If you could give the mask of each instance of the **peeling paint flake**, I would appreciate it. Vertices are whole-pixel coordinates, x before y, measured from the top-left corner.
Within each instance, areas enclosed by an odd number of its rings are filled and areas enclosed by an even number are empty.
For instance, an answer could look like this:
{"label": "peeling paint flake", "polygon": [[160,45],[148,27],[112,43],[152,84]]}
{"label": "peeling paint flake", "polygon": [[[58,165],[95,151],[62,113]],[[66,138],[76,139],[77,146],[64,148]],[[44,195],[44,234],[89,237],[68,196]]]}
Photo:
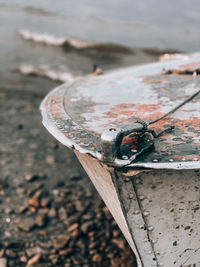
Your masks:
{"label": "peeling paint flake", "polygon": [[[43,123],[54,136],[68,147],[74,147],[81,152],[90,154],[96,158],[101,159],[101,136],[107,127],[132,125],[136,119],[144,120],[148,124],[167,113],[186,99],[200,89],[200,75],[190,75],[196,70],[200,69],[200,55],[194,56],[191,55],[180,60],[161,62],[134,67],[131,67],[107,73],[103,75],[87,77],[74,82],[70,86],[65,84],[49,93],[42,103],[41,107],[43,118]],[[155,144],[153,148],[135,159],[130,166],[141,166],[139,167],[151,166],[154,168],[160,168],[161,164],[167,165],[173,168],[188,166],[189,162],[194,162],[196,167],[200,160],[200,95],[197,95],[192,101],[186,104],[169,116],[150,125],[147,127],[158,132],[170,126],[175,126],[172,131],[164,134],[155,139]],[[162,70],[179,70],[168,74]],[[135,144],[130,144],[131,149],[135,148]],[[153,159],[157,159],[156,163]]]}

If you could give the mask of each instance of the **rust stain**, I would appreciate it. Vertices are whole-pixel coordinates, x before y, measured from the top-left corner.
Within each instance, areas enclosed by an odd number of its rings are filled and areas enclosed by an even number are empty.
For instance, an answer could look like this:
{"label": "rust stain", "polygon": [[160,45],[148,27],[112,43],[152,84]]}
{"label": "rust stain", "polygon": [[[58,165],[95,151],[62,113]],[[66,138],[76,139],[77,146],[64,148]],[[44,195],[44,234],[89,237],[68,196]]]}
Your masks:
{"label": "rust stain", "polygon": [[[150,119],[148,120],[155,119],[157,115],[158,116],[162,115],[161,112],[158,111],[160,108],[158,104],[144,104],[140,105],[134,104],[129,104],[124,103],[113,106],[109,111],[110,112],[105,112],[104,115],[108,118],[116,118],[120,117],[123,121],[127,122],[132,119],[135,118],[137,118]],[[147,113],[147,112],[152,114],[147,114],[145,117],[145,113]],[[123,117],[124,114],[127,117]]]}
{"label": "rust stain", "polygon": [[189,69],[193,70],[198,69],[200,68],[200,61],[198,62],[194,62],[186,64],[184,64],[180,65],[180,69],[185,69],[185,70]]}
{"label": "rust stain", "polygon": [[[179,64],[166,63],[166,70],[174,70],[171,75],[162,74],[163,62],[160,66],[155,64],[156,73],[152,67],[152,74],[145,75],[145,72],[149,67],[140,68],[140,72],[134,73],[133,67],[133,74],[124,72],[125,79],[120,73],[107,74],[106,76],[91,77],[71,88],[64,86],[59,88],[46,98],[45,105],[46,113],[49,120],[53,122],[62,134],[67,138],[83,146],[87,146],[90,151],[94,150],[101,151],[100,137],[105,128],[111,125],[116,125],[123,126],[132,124],[136,118],[142,119],[148,123],[162,116],[177,104],[177,100],[182,100],[191,93],[200,88],[200,77],[193,77],[185,74],[191,74],[196,70],[200,70],[200,61],[193,62],[188,62]],[[161,162],[165,162],[172,158],[175,161],[187,160],[191,161],[196,160],[200,160],[199,152],[200,148],[200,112],[198,102],[200,97],[197,97],[192,105],[182,108],[181,111],[171,115],[149,126],[149,128],[158,132],[173,124],[175,128],[172,132],[164,134],[155,140],[155,148],[151,151],[138,160],[142,162],[149,162],[157,158]],[[137,136],[127,136],[122,141],[121,146],[128,146],[132,149],[137,149],[139,140]]]}

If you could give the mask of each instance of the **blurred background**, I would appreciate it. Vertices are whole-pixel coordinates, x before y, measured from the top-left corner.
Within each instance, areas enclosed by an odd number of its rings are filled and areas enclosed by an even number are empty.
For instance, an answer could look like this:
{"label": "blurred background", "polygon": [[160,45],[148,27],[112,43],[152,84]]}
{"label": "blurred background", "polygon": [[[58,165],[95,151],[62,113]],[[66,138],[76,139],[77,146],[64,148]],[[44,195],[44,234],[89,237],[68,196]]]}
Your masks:
{"label": "blurred background", "polygon": [[0,138],[0,266],[136,266],[135,258],[113,219],[72,152],[57,142],[42,126],[39,105],[46,94],[52,89],[64,82],[71,82],[76,76],[83,76],[92,72],[93,66],[97,65],[104,71],[158,60],[160,56],[166,53],[187,53],[199,51],[200,36],[199,19],[200,2],[196,0],[187,1],[167,0],[169,1],[149,0],[134,1],[128,0],[121,1],[117,0],[101,1],[82,0],[78,1],[66,0],[55,1],[45,0],[0,0]]}

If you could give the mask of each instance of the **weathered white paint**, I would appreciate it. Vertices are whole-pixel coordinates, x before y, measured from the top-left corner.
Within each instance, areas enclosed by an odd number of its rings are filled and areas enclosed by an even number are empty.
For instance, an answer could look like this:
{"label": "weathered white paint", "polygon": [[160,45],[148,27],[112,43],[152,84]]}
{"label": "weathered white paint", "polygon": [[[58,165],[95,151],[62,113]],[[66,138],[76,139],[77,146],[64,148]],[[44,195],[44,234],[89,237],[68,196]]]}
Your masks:
{"label": "weathered white paint", "polygon": [[146,225],[143,214],[138,201],[138,197],[134,188],[132,181],[136,176],[139,172],[136,170],[131,170],[132,180],[127,174],[131,174],[128,172],[124,177],[124,173],[119,170],[114,173],[116,178],[115,182],[124,212],[129,228],[135,243],[143,265],[145,267],[158,267],[156,259],[155,251],[154,250],[152,244],[149,239],[148,231]]}
{"label": "weathered white paint", "polygon": [[[173,170],[153,170],[150,172],[144,172],[131,178],[137,197],[137,201],[140,207],[140,211],[143,216],[146,227],[151,244],[156,257],[157,266],[170,267],[187,267],[200,266],[200,170],[182,170],[177,171]],[[132,212],[130,212],[133,206],[130,206],[127,216],[129,227],[134,230],[136,221]],[[138,243],[135,237],[136,244],[139,252],[145,246],[145,242],[141,239]],[[144,264],[145,267],[152,266],[148,264]]]}

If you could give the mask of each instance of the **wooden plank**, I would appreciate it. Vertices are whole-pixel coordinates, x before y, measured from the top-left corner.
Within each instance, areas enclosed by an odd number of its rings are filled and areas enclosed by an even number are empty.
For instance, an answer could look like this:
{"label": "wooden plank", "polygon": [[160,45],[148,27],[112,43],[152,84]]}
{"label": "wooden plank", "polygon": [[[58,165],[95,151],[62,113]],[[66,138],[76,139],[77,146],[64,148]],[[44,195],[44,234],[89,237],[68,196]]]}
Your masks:
{"label": "wooden plank", "polygon": [[75,153],[88,175],[107,206],[122,232],[137,258],[138,267],[142,267],[143,265],[141,261],[137,250],[127,224],[126,219],[123,212],[118,194],[115,186],[113,180],[112,175],[114,174],[113,169],[108,168],[97,160],[86,154],[82,154],[76,151]]}

